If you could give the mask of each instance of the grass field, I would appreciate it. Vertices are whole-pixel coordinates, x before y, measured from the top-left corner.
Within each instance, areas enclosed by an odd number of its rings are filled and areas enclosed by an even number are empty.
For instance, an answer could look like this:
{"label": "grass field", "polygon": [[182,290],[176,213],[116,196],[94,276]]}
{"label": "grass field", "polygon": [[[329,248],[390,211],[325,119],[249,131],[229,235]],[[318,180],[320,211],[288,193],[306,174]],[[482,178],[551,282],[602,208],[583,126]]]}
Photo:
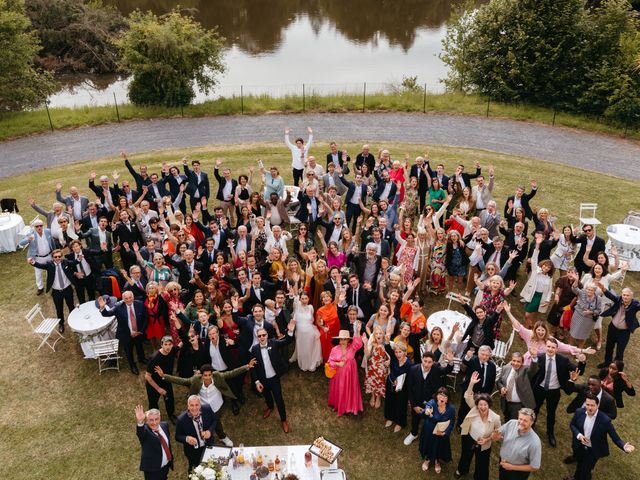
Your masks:
{"label": "grass field", "polygon": [[[159,118],[194,117],[240,114],[297,113],[308,112],[334,112],[387,111],[466,114],[498,117],[578,128],[596,132],[640,138],[638,130],[626,129],[624,125],[604,122],[597,118],[561,112],[554,112],[553,109],[522,104],[511,104],[494,102],[475,94],[449,93],[429,93],[425,94],[420,90],[416,92],[392,93],[369,93],[364,99],[362,94],[345,93],[329,95],[318,95],[308,92],[304,98],[300,95],[289,95],[282,97],[274,97],[267,95],[233,95],[181,108],[141,107],[128,104],[118,104],[118,111],[114,105],[96,107],[58,108],[49,109],[53,129],[62,129],[132,120]],[[43,109],[21,112],[0,112],[0,140],[49,131],[50,125],[47,111]]]}
{"label": "grass field", "polygon": [[[119,479],[142,478],[138,471],[139,445],[135,436],[133,406],[146,402],[143,376],[134,377],[125,366],[120,373],[110,371],[99,377],[96,362],[83,359],[77,339],[69,330],[55,353],[46,348],[35,352],[36,339],[29,331],[23,316],[36,301],[43,302],[47,314],[55,313],[49,296],[36,297],[32,269],[26,264],[24,251],[1,256],[4,287],[0,292],[0,320],[4,328],[3,347],[0,351],[2,406],[0,410],[0,479]],[[294,367],[283,381],[291,430],[287,436],[280,430],[277,415],[262,421],[263,401],[251,396],[238,418],[226,410],[224,427],[237,445],[307,444],[318,434],[324,434],[344,448],[341,464],[351,479],[423,478],[416,443],[408,448],[401,443],[408,430],[395,434],[383,428],[383,411],[366,408],[362,418],[338,418],[326,407],[327,381],[321,372],[301,373]],[[517,185],[536,178],[540,187],[533,204],[549,208],[560,224],[577,223],[579,201],[599,202],[598,216],[605,225],[621,221],[627,210],[637,205],[640,189],[638,183],[532,159],[470,149],[429,146],[431,159],[444,163],[448,172],[459,162],[471,166],[477,159],[483,167],[495,166],[496,174],[495,197],[501,204]],[[31,195],[47,208],[54,200],[55,183],[63,179],[65,191],[74,184],[86,195],[88,172],[95,169],[100,175],[118,168],[125,178],[128,174],[115,154],[127,146],[115,146],[113,158],[51,169],[43,168],[28,175],[0,180],[2,197],[16,197],[25,221],[35,216],[26,201]],[[242,146],[210,147],[187,150],[151,152],[132,157],[133,164],[148,163],[154,172],[163,161],[176,162],[184,155],[202,160],[205,172],[213,170],[213,159],[220,158],[232,168],[234,177],[243,172],[260,157],[266,165],[278,164],[290,181],[289,152],[279,144],[254,144]],[[572,472],[560,462],[570,449],[569,416],[563,412],[568,399],[565,395],[559,408],[557,434],[559,445],[554,451],[543,440],[543,467],[535,478],[559,479]],[[640,454],[625,455],[613,446],[611,457],[599,464],[594,478],[637,479],[640,474]],[[614,424],[623,439],[640,445],[638,399],[629,398]],[[635,334],[627,351],[627,373],[639,386],[640,369],[638,362],[640,347]],[[423,153],[425,145],[385,144],[395,158]],[[173,443],[178,463],[171,479],[185,478],[186,465],[179,445]],[[446,307],[441,298],[426,298],[427,314]],[[640,293],[640,275],[629,274],[625,283]],[[593,373],[603,354],[590,358],[586,373]],[[494,447],[491,478],[497,478],[498,449]],[[454,463],[459,457],[459,435],[453,434]],[[176,389],[178,409],[183,407],[185,390]],[[442,478],[452,478],[454,464],[443,467]],[[514,301],[517,318],[522,316],[521,303]],[[322,153],[329,145],[316,145],[315,152]],[[360,144],[343,145],[355,152]],[[538,432],[546,439],[543,421]],[[513,348],[523,348],[518,339]],[[525,284],[521,278],[517,290]]]}

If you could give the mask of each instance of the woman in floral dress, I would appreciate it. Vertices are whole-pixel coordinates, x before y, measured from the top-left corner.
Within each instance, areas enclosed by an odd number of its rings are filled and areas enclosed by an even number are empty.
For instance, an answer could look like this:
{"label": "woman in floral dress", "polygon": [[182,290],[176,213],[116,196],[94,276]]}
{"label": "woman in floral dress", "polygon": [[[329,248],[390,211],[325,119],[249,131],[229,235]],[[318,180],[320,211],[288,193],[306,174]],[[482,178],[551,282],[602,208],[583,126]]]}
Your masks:
{"label": "woman in floral dress", "polygon": [[415,245],[415,235],[413,232],[409,232],[406,236],[406,240],[402,238],[396,225],[396,240],[400,243],[400,248],[397,255],[398,265],[404,268],[404,284],[409,285],[413,279],[415,262],[417,253],[417,249]]}
{"label": "woman in floral dress", "polygon": [[264,218],[260,216],[255,218],[255,222],[252,226],[251,232],[252,244],[252,251],[258,264],[263,263],[267,255],[265,249],[267,241],[267,233]]}
{"label": "woman in floral dress", "polygon": [[[487,316],[497,311],[498,305],[502,304],[509,295],[515,286],[514,281],[510,282],[510,286],[505,289],[503,278],[499,275],[495,275],[489,278],[488,285],[486,286],[482,283],[478,283],[478,287],[482,290],[482,298],[480,302],[480,306],[484,307],[486,312]],[[502,312],[500,311],[494,328],[496,340],[500,338],[500,327],[502,320]]]}
{"label": "woman in floral dress", "polygon": [[369,341],[365,343],[366,365],[366,374],[364,382],[365,389],[365,393],[371,395],[370,405],[375,408],[379,408],[381,404],[381,399],[385,396],[386,386],[386,378],[389,372],[389,357],[384,347],[384,333],[381,327],[375,326]]}
{"label": "woman in floral dress", "polygon": [[431,293],[438,294],[443,293],[445,290],[446,267],[445,269],[446,249],[446,235],[444,229],[439,227],[435,231],[435,241],[433,246],[430,265],[431,273]]}
{"label": "woman in floral dress", "polygon": [[402,204],[401,208],[403,211],[405,217],[413,221],[417,217],[419,208],[419,204],[418,181],[417,177],[411,177],[409,187],[406,189],[403,206]]}

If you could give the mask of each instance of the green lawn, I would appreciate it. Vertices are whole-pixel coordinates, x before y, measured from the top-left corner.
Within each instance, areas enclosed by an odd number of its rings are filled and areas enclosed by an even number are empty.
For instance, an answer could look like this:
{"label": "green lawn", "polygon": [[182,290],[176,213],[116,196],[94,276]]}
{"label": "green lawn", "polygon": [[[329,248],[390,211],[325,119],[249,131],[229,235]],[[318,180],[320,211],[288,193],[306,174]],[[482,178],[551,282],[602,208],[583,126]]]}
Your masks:
{"label": "green lawn", "polygon": [[[119,479],[138,478],[139,445],[135,436],[133,408],[137,403],[146,404],[143,376],[134,377],[125,366],[120,373],[108,372],[99,377],[95,361],[83,360],[77,338],[69,331],[55,354],[46,348],[36,352],[37,340],[28,330],[23,316],[34,303],[42,301],[48,314],[55,313],[49,296],[35,297],[33,270],[25,263],[25,252],[2,255],[2,269],[5,285],[0,294],[0,319],[5,328],[4,347],[0,352],[2,405],[0,412],[0,479]],[[238,418],[225,412],[225,427],[234,442],[249,445],[309,443],[317,434],[324,434],[344,448],[341,464],[350,479],[418,478],[422,475],[416,444],[406,448],[402,443],[406,429],[397,435],[383,428],[382,410],[366,409],[362,418],[337,418],[326,406],[327,381],[321,372],[303,374],[294,367],[283,382],[291,430],[288,436],[282,433],[276,416],[262,421],[263,401],[252,396]],[[531,159],[469,149],[433,146],[429,148],[432,160],[444,163],[448,172],[460,161],[470,167],[477,159],[484,168],[494,165],[496,172],[495,197],[502,203],[518,184],[538,180],[540,188],[533,204],[549,208],[560,224],[577,223],[578,202],[593,201],[600,203],[598,216],[604,224],[619,223],[631,206],[628,200],[640,197],[639,184],[617,178]],[[114,145],[114,158],[36,171],[29,174],[0,181],[1,196],[17,198],[23,217],[29,221],[35,215],[26,202],[32,195],[45,207],[53,203],[55,183],[64,177],[64,189],[77,184],[86,195],[88,172],[109,173],[116,167],[127,178],[127,173],[116,155],[124,146]],[[148,163],[155,171],[163,161],[176,162],[185,154],[204,161],[203,168],[209,172],[213,167],[213,159],[220,158],[233,169],[234,176],[244,172],[261,157],[266,165],[278,164],[290,180],[289,153],[280,143],[145,153],[132,158],[133,164]],[[569,417],[564,411],[568,398],[564,395],[559,411],[557,432],[559,447],[553,450],[543,441],[543,469],[535,478],[561,478],[571,472],[561,461],[570,448]],[[610,458],[599,464],[595,478],[602,478],[606,474],[617,480],[637,479],[640,472],[639,454],[626,455],[614,447]],[[624,439],[640,445],[640,433],[635,429],[640,420],[636,399],[628,399],[614,424]],[[640,369],[636,360],[640,351],[636,333],[627,352],[627,371],[633,380],[640,378]],[[395,158],[423,153],[425,145],[385,144]],[[170,478],[184,478],[186,466],[180,447],[173,443],[178,465]],[[425,309],[427,314],[445,307],[443,299],[429,297]],[[640,293],[640,275],[628,274],[626,283]],[[602,357],[601,353],[590,360],[586,371],[591,374]],[[453,434],[454,462],[459,458],[459,436]],[[497,478],[497,449],[493,449],[492,478]],[[450,478],[455,465],[444,466],[442,478]],[[514,301],[517,318],[522,314],[521,303]],[[345,145],[351,152],[360,148],[355,143]],[[318,154],[329,145],[318,146],[314,150]],[[543,420],[540,437],[546,438]],[[186,392],[176,389],[178,399]],[[519,339],[513,348],[523,348]],[[525,283],[520,278],[518,291]]]}

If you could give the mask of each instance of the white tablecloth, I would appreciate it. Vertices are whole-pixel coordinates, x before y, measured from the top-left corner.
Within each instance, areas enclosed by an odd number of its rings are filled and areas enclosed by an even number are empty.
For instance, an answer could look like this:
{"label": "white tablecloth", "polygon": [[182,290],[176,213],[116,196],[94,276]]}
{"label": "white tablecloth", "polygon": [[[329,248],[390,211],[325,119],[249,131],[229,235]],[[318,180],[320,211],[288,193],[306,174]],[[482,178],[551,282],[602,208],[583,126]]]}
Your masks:
{"label": "white tablecloth", "polygon": [[20,239],[18,234],[25,226],[23,219],[20,215],[13,213],[7,214],[0,214],[0,252],[3,253],[16,251],[16,247]]}
{"label": "white tablecloth", "polygon": [[431,314],[427,320],[427,328],[430,334],[434,327],[440,327],[443,332],[443,341],[449,337],[456,322],[460,323],[458,331],[461,336],[464,332],[471,321],[470,318],[459,312],[452,310],[443,310]]}
{"label": "white tablecloth", "polygon": [[607,234],[609,239],[606,250],[610,252],[612,246],[616,246],[620,257],[621,261],[627,261],[630,267],[629,271],[640,271],[640,228],[633,225],[623,224],[616,224],[607,226]]}
{"label": "white tablecloth", "polygon": [[80,342],[85,358],[90,359],[97,358],[92,347],[94,342],[113,339],[115,338],[116,323],[113,316],[107,317],[103,317],[93,301],[90,301],[83,304],[74,309],[69,315],[68,320],[68,324],[71,330],[79,335]]}
{"label": "white tablecloth", "polygon": [[[333,462],[330,466],[318,466],[318,457],[312,454],[312,463],[310,467],[306,467],[304,458],[305,452],[309,451],[309,445],[290,445],[288,446],[270,446],[248,447],[243,448],[245,463],[244,465],[238,465],[235,469],[229,464],[228,471],[232,480],[248,480],[252,470],[250,463],[252,454],[256,455],[258,451],[262,454],[264,466],[268,458],[274,461],[277,454],[282,462],[279,474],[281,477],[283,472],[296,474],[300,480],[320,480],[320,474],[321,470],[333,468],[337,468],[337,460]],[[209,458],[208,452],[211,449],[205,449],[203,457],[203,461]],[[266,479],[273,479],[275,472],[272,472]],[[240,451],[239,447],[234,447],[233,451]]]}

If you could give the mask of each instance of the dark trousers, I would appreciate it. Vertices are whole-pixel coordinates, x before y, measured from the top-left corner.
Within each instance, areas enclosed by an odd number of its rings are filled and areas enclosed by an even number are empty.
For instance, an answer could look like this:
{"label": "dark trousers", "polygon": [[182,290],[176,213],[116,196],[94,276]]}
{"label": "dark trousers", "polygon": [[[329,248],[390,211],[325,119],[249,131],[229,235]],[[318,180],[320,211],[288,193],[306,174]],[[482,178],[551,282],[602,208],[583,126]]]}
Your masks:
{"label": "dark trousers", "polygon": [[75,284],[77,298],[80,304],[84,303],[88,300],[90,301],[95,299],[95,279],[92,273],[90,275],[80,278],[76,279],[76,286]]}
{"label": "dark trousers", "polygon": [[612,322],[610,322],[607,331],[607,337],[605,351],[605,358],[604,360],[607,365],[613,360],[613,351],[616,347],[616,352],[615,359],[622,361],[626,347],[630,339],[631,334],[629,330],[621,330],[614,326]]}
{"label": "dark trousers", "polygon": [[108,269],[113,268],[113,261],[112,252],[108,251],[94,257],[95,263],[98,268],[104,269]]}
{"label": "dark trousers", "polygon": [[591,447],[580,447],[574,448],[573,452],[577,462],[576,465],[576,470],[574,474],[575,480],[592,480],[592,472],[599,458],[594,455]]}
{"label": "dark trousers", "polygon": [[469,472],[472,460],[475,454],[474,480],[489,480],[489,472],[491,447],[482,452],[481,448],[470,435],[461,435],[461,455],[457,470],[460,474],[464,475]]}
{"label": "dark trousers", "polygon": [[499,470],[499,480],[525,480],[529,478],[530,472],[514,471],[508,471],[500,467]]}
{"label": "dark trousers", "polygon": [[554,434],[554,430],[556,417],[556,411],[561,395],[560,389],[554,389],[546,390],[538,385],[536,385],[533,391],[536,404],[535,412],[537,416],[542,405],[546,399],[547,405],[547,423],[546,421],[548,435]]}
{"label": "dark trousers", "polygon": [[361,215],[362,211],[359,205],[352,204],[351,202],[347,202],[346,209],[346,224],[349,228],[350,225],[352,233],[355,233],[356,229],[357,222],[357,218]]}
{"label": "dark trousers", "polygon": [[423,190],[419,188],[418,194],[419,198],[419,211],[421,215],[423,213],[426,203],[426,198],[427,190]]}
{"label": "dark trousers", "polygon": [[68,287],[62,290],[58,290],[54,289],[51,290],[54,304],[56,311],[57,318],[59,319],[59,325],[64,325],[65,318],[64,313],[64,304],[66,303],[69,313],[74,309],[74,298],[72,285]]}
{"label": "dark trousers", "polygon": [[417,436],[419,432],[420,422],[422,418],[422,414],[418,414],[414,411],[412,405],[411,408],[411,434],[415,436]]}
{"label": "dark trousers", "polygon": [[157,471],[150,472],[146,471],[143,472],[144,476],[144,480],[167,480],[169,471],[169,464],[166,465],[166,466]]}
{"label": "dark trousers", "polygon": [[201,463],[202,455],[206,447],[194,448],[190,447],[185,448],[184,452],[188,462],[188,472],[190,472]]}
{"label": "dark trousers", "polygon": [[143,347],[144,339],[144,335],[137,335],[139,336],[126,339],[122,339],[120,342],[123,348],[126,357],[129,364],[130,368],[136,367],[136,363],[134,360],[133,351],[135,347],[137,360],[141,362],[145,359],[146,361]]}
{"label": "dark trousers", "polygon": [[278,410],[281,421],[286,421],[286,412],[284,400],[283,398],[281,385],[279,377],[277,375],[269,379],[265,379],[262,383],[264,387],[263,393],[268,409],[274,409],[274,399],[278,409]]}
{"label": "dark trousers", "polygon": [[[173,393],[172,384],[164,381],[158,381],[158,386],[166,390],[166,396],[164,397],[165,405],[167,413],[170,417],[174,415],[175,410],[174,401],[174,395]],[[158,409],[159,405],[160,394],[148,383],[146,383],[146,387],[149,405],[149,409],[155,408]]]}
{"label": "dark trousers", "polygon": [[519,410],[525,406],[520,402],[511,402],[505,401],[503,411],[505,418],[505,423],[513,419],[517,419]]}
{"label": "dark trousers", "polygon": [[215,430],[215,434],[221,439],[226,438],[226,434],[221,420],[222,413],[222,409],[217,410],[219,411],[214,412],[217,418],[217,419],[214,430]]}
{"label": "dark trousers", "polygon": [[293,174],[293,182],[294,186],[300,186],[301,183],[304,177],[303,175],[304,169],[297,169],[293,168],[292,170]]}

